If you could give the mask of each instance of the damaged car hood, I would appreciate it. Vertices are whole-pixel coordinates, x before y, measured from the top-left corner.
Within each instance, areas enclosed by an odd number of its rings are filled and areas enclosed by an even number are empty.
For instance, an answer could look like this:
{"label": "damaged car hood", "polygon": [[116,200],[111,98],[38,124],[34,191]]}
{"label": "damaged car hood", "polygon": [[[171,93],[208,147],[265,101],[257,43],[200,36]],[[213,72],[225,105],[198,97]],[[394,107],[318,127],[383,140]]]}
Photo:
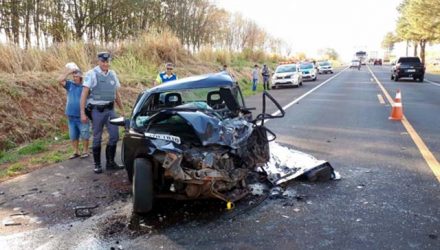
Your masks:
{"label": "damaged car hood", "polygon": [[[209,110],[211,112],[203,112],[198,110],[192,111],[185,110],[181,111],[174,110],[165,110],[161,112],[162,119],[166,117],[170,118],[174,116],[180,117],[184,122],[192,127],[194,133],[200,141],[203,146],[215,145],[228,146],[235,149],[238,145],[249,137],[252,133],[254,125],[246,120],[245,118],[241,117],[222,119],[218,118],[221,117],[213,111]],[[159,136],[148,133],[145,134],[152,139],[164,139]],[[172,139],[174,140],[167,140],[175,142],[180,140]],[[154,117],[151,118],[152,122],[154,123]]]}

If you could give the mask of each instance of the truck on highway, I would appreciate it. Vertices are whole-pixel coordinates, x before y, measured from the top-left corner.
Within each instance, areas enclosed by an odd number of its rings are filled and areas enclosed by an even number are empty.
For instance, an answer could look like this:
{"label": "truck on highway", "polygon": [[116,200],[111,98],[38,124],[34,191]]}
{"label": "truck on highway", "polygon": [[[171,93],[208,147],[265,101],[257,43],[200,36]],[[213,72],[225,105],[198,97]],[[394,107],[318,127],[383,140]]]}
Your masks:
{"label": "truck on highway", "polygon": [[391,73],[391,80],[398,81],[400,78],[405,77],[413,78],[414,81],[418,80],[422,83],[424,81],[425,67],[418,57],[400,57],[392,68]]}
{"label": "truck on highway", "polygon": [[367,55],[368,54],[364,51],[359,51],[355,53],[355,57],[360,61],[361,65],[366,65]]}

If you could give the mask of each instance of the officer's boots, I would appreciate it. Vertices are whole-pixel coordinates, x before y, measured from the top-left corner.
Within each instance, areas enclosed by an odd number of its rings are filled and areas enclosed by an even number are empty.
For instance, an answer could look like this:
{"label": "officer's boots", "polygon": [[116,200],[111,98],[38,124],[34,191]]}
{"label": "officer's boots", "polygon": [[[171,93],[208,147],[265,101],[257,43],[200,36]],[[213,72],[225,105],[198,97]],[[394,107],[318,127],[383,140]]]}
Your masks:
{"label": "officer's boots", "polygon": [[101,147],[93,147],[93,156],[95,165],[94,170],[95,173],[98,174],[102,173],[101,160]]}
{"label": "officer's boots", "polygon": [[120,169],[124,168],[123,166],[119,165],[114,161],[116,152],[116,145],[107,145],[106,150],[106,169]]}

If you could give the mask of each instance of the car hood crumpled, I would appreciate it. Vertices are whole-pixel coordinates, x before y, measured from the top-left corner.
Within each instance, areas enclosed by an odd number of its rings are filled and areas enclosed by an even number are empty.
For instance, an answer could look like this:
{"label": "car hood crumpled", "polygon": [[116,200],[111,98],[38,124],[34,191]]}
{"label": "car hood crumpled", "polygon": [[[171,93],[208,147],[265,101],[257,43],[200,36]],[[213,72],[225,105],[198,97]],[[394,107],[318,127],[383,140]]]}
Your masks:
{"label": "car hood crumpled", "polygon": [[228,146],[235,149],[239,144],[250,136],[253,130],[253,124],[241,117],[231,118],[221,120],[215,116],[209,115],[199,111],[193,112],[182,111],[177,113],[180,117],[188,122],[193,128],[195,133],[201,142],[203,146],[214,145],[219,145]]}

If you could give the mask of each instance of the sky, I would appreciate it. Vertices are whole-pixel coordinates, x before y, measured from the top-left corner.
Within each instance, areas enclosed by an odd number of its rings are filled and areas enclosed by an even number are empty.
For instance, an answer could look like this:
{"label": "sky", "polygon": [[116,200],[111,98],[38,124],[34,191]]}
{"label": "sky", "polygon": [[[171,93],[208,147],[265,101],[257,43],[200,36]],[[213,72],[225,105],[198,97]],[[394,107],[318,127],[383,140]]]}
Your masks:
{"label": "sky", "polygon": [[244,16],[253,20],[273,36],[282,39],[292,47],[293,53],[300,52],[305,52],[307,56],[316,56],[319,49],[328,48],[335,48],[343,60],[350,60],[356,51],[361,50],[382,53],[380,46],[383,38],[387,32],[394,31],[398,13],[396,8],[402,0],[271,0],[267,1],[255,0],[214,0],[217,6],[221,7],[231,12],[239,12]]}

